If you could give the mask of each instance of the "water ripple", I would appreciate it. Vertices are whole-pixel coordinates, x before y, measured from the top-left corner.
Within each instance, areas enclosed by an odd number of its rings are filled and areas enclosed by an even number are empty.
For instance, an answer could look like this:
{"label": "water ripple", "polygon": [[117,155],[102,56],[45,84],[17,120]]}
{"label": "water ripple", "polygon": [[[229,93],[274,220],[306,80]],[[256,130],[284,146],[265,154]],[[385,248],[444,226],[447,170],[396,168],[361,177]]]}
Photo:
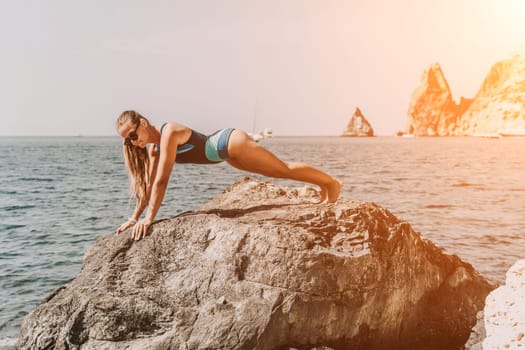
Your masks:
{"label": "water ripple", "polygon": [[451,208],[455,207],[453,205],[443,204],[428,204],[430,205],[425,205],[424,208],[433,209],[440,209]]}
{"label": "water ripple", "polygon": [[484,186],[480,184],[476,184],[467,182],[458,182],[454,184],[453,183],[452,187],[474,187],[478,188],[483,189]]}
{"label": "water ripple", "polygon": [[28,177],[23,177],[18,180],[20,181],[39,182],[52,182],[57,180],[53,178],[46,178]]}
{"label": "water ripple", "polygon": [[31,209],[36,208],[36,205],[11,205],[13,206],[9,206],[1,208],[0,209],[0,210],[9,211],[14,211],[18,210]]}

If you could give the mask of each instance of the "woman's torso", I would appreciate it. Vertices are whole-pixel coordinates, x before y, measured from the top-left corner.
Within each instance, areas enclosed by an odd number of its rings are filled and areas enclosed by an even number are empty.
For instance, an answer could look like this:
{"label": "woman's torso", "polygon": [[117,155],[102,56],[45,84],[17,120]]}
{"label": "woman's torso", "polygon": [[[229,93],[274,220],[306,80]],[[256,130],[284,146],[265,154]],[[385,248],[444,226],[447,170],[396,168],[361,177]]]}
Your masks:
{"label": "woman's torso", "polygon": [[[177,154],[175,162],[180,163],[211,164],[221,162],[228,159],[227,148],[229,137],[233,129],[229,128],[219,130],[208,136],[190,128],[187,129],[191,131],[188,139],[177,147]],[[160,131],[161,135],[167,123],[165,123],[161,126]],[[160,147],[155,144],[156,151],[160,151]]]}

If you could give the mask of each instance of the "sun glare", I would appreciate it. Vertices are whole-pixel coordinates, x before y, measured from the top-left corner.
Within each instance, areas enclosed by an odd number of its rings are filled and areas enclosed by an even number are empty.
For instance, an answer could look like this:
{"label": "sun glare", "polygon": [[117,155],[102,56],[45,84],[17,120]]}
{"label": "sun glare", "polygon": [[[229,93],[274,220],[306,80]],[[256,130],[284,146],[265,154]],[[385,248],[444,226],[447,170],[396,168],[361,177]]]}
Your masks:
{"label": "sun glare", "polygon": [[513,35],[520,36],[522,40],[525,40],[523,36],[525,32],[524,28],[525,18],[525,0],[509,0],[506,2],[501,2],[501,6],[504,6],[506,11],[504,11],[505,16],[501,18],[504,21],[508,20],[509,22],[505,23],[501,23],[502,26],[507,26],[510,30],[509,35]]}
{"label": "sun glare", "polygon": [[523,25],[525,22],[525,0],[506,0],[502,1],[487,1],[490,5],[484,8],[482,19],[487,25],[492,33],[497,37],[499,41],[505,43],[505,46],[512,50],[517,50],[525,47],[525,26]]}
{"label": "sun glare", "polygon": [[522,16],[525,12],[525,1],[521,0],[510,0],[509,2],[509,6],[513,12],[513,13],[517,13],[518,11]]}

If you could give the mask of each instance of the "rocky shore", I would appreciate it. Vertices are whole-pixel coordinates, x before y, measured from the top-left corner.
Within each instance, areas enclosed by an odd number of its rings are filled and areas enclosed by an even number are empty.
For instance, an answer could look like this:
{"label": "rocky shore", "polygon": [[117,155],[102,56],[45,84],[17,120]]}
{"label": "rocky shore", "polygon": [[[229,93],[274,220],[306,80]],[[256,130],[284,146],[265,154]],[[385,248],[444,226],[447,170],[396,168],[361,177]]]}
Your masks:
{"label": "rocky shore", "polygon": [[501,286],[494,290],[487,296],[484,310],[478,316],[478,321],[467,344],[467,350],[503,350],[507,349],[514,350],[525,348],[525,258],[516,262],[507,272],[505,285]]}
{"label": "rocky shore", "polygon": [[426,240],[408,224],[377,204],[341,199],[336,204],[315,204],[318,193],[309,187],[287,188],[246,178],[238,181],[200,209],[156,222],[147,238],[137,242],[131,241],[127,235],[103,235],[86,253],[81,271],[73,281],[57,290],[22,321],[18,349],[109,349],[308,349],[324,347],[335,349],[462,349],[476,321],[476,314],[483,308],[486,296],[496,287],[481,276],[469,265]]}

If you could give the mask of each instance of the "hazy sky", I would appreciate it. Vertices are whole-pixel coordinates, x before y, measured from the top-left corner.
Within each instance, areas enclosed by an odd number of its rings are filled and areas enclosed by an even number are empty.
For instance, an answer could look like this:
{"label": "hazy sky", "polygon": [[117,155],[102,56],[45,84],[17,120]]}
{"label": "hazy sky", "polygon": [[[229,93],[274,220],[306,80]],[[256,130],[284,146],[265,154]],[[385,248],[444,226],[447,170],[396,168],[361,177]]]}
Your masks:
{"label": "hazy sky", "polygon": [[410,97],[419,82],[422,73],[431,63],[440,62],[456,99],[460,96],[473,97],[493,63],[509,57],[525,43],[525,0],[230,0],[142,1],[0,0],[0,135],[115,135],[114,120],[123,109],[136,109],[157,124],[173,119],[204,132],[230,126],[252,131],[255,114],[257,130],[270,126],[276,135],[336,135],[342,132],[355,107],[359,106],[378,134],[387,135],[405,128]]}

